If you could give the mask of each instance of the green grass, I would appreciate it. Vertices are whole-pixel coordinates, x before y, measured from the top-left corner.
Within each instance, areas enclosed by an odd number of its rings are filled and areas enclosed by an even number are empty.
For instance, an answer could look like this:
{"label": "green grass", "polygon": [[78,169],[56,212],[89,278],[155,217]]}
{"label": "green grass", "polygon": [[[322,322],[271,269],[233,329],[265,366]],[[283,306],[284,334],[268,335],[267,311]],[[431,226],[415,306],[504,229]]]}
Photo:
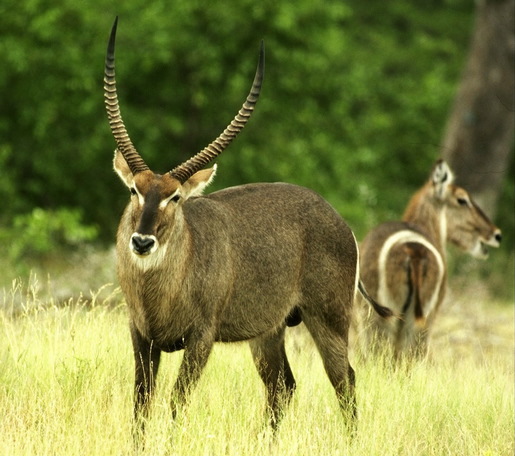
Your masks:
{"label": "green grass", "polygon": [[[289,357],[298,385],[297,392],[276,436],[272,436],[265,424],[265,401],[264,388],[255,370],[246,344],[216,345],[200,383],[187,409],[176,422],[172,422],[168,402],[182,354],[164,355],[143,455],[356,455],[461,455],[508,456],[514,453],[513,306],[500,304],[476,305],[472,317],[463,318],[464,334],[456,327],[461,303],[451,312],[443,315],[434,341],[433,362],[419,364],[409,369],[389,370],[378,360],[370,362],[353,361],[357,376],[359,423],[356,438],[349,439],[332,390],[312,342],[302,326],[289,331],[287,340]],[[37,293],[14,287],[0,304],[0,455],[133,455],[131,431],[133,366],[126,309],[118,292],[112,288],[107,298],[79,298],[58,306],[50,299],[39,300]],[[446,329],[459,334],[459,345]]]}

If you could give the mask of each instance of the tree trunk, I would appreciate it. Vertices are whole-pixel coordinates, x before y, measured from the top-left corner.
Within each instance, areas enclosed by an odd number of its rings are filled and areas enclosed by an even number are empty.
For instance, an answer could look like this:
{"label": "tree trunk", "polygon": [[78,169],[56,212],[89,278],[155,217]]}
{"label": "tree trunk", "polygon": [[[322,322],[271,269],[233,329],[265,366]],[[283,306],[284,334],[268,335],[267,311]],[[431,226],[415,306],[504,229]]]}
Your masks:
{"label": "tree trunk", "polygon": [[441,154],[448,162],[457,175],[457,183],[467,189],[478,203],[491,217],[495,216],[502,183],[508,172],[510,162],[513,158],[513,146],[515,126],[514,95],[515,73],[514,69],[515,43],[514,15],[515,9],[515,0],[479,0],[476,15],[476,24],[467,63],[447,126],[443,142]]}

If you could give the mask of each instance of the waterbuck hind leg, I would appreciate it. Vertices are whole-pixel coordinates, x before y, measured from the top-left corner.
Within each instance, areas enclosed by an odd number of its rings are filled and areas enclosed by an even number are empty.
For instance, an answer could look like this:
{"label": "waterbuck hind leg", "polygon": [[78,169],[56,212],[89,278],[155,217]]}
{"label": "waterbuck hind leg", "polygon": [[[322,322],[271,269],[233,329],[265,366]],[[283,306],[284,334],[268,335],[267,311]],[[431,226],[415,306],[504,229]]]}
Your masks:
{"label": "waterbuck hind leg", "polygon": [[260,337],[250,341],[250,346],[254,362],[261,378],[265,385],[267,393],[267,400],[270,417],[270,423],[273,429],[276,430],[280,421],[284,409],[291,399],[295,390],[296,383],[287,358],[284,343],[285,328],[284,327],[275,332]]}
{"label": "waterbuck hind leg", "polygon": [[210,331],[207,331],[202,334],[196,334],[190,337],[185,341],[184,354],[179,370],[177,379],[173,388],[171,395],[171,403],[172,415],[174,420],[179,410],[186,404],[189,395],[197,383],[211,353],[215,340]]}
{"label": "waterbuck hind leg", "polygon": [[155,388],[155,381],[159,367],[161,352],[158,348],[154,347],[153,343],[144,339],[135,327],[131,324],[131,334],[133,345],[135,364],[135,391],[134,414],[136,424],[138,429],[143,431],[145,421],[148,416],[149,404]]}
{"label": "waterbuck hind leg", "polygon": [[355,393],[355,373],[348,360],[348,339],[349,323],[342,311],[339,315],[333,314],[311,313],[305,312],[303,315],[303,320],[313,339],[321,356],[325,370],[334,389],[341,408],[345,418],[347,419],[349,431],[354,434],[356,424],[357,412]]}

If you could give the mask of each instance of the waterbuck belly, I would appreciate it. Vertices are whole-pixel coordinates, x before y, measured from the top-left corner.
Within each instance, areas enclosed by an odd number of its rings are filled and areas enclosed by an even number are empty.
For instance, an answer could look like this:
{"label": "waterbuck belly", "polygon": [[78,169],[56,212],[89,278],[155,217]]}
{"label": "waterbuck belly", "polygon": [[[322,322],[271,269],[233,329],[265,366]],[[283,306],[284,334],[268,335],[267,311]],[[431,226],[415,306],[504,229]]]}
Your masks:
{"label": "waterbuck belly", "polygon": [[218,336],[218,340],[223,341],[239,341],[248,340],[273,330],[285,324],[287,317],[300,301],[296,290],[283,290],[279,289],[276,293],[259,292],[259,290],[255,290],[241,300],[236,297],[233,301],[228,304],[223,313],[219,328]]}

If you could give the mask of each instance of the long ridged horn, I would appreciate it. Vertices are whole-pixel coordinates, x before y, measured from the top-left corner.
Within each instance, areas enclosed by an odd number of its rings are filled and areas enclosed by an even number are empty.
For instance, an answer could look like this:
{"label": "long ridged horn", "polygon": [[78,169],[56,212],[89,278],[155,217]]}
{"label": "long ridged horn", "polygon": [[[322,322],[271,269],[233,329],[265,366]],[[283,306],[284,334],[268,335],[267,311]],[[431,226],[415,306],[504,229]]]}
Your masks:
{"label": "long ridged horn", "polygon": [[118,150],[122,153],[133,175],[149,169],[135,148],[131,141],[124,124],[120,112],[116,88],[115,73],[115,42],[118,18],[117,16],[112,27],[107,49],[105,64],[104,87],[104,99],[111,130],[116,141]]}
{"label": "long ridged horn", "polygon": [[170,175],[183,183],[196,172],[218,156],[227,147],[243,128],[252,114],[255,106],[259,97],[260,92],[264,75],[264,42],[261,41],[259,60],[251,90],[244,103],[238,113],[219,137],[190,159],[170,171]]}

